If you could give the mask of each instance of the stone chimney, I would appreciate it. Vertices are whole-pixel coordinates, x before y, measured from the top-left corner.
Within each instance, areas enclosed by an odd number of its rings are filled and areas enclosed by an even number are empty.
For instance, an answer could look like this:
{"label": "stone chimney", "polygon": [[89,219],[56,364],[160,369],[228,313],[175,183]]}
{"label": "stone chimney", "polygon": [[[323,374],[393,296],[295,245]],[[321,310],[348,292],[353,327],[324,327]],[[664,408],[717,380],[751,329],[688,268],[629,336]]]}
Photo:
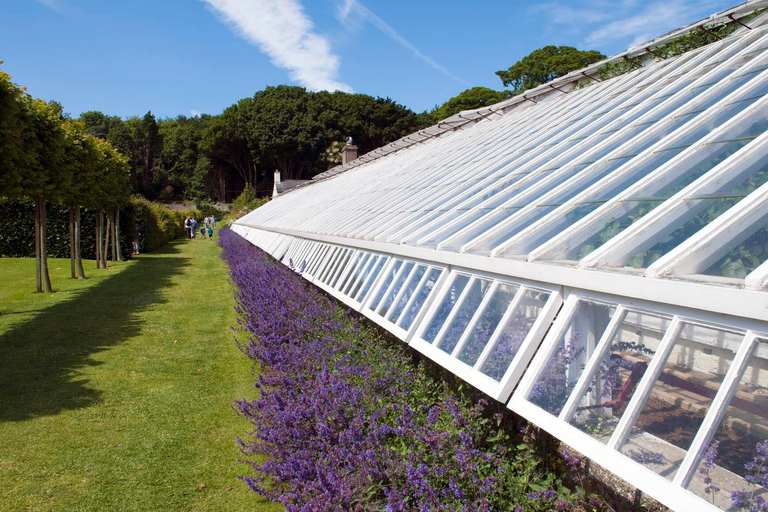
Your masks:
{"label": "stone chimney", "polygon": [[342,165],[346,164],[354,160],[358,157],[358,147],[353,144],[353,140],[351,136],[349,136],[344,147],[342,150]]}
{"label": "stone chimney", "polygon": [[277,185],[281,182],[281,175],[279,170],[275,168],[274,175],[274,180],[273,191],[272,196],[273,198],[278,196],[278,189]]}

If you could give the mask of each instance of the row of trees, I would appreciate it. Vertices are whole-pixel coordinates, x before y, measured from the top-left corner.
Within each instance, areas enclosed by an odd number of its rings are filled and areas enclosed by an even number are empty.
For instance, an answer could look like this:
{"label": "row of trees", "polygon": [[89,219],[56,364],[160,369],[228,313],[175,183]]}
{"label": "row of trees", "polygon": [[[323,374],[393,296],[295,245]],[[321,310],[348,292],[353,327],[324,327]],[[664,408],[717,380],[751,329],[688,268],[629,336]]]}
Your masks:
{"label": "row of trees", "polygon": [[[416,113],[390,99],[338,92],[308,92],[304,88],[287,86],[269,87],[232,105],[219,115],[181,116],[171,119],[158,119],[149,111],[142,117],[121,118],[96,111],[85,112],[79,118],[88,134],[108,143],[125,156],[129,171],[129,190],[150,199],[231,201],[248,185],[262,195],[272,190],[273,169],[280,169],[283,179],[306,179],[340,163],[339,143],[349,136],[353,137],[362,154],[462,111],[487,106],[603,58],[599,52],[578,50],[570,47],[548,46],[533,52],[509,68],[496,73],[508,89],[499,91],[483,87],[471,88],[429,111]],[[55,111],[61,107],[52,101],[48,106]],[[66,126],[82,126],[67,119]]]}
{"label": "row of trees", "polygon": [[300,87],[278,86],[270,87],[236,103],[217,116],[206,115],[158,120],[150,111],[142,117],[123,119],[96,111],[85,112],[80,117],[89,134],[107,141],[129,159],[131,190],[151,199],[231,201],[247,185],[265,193],[272,189],[273,169],[279,169],[284,179],[309,178],[335,164],[341,156],[328,149],[351,134],[363,153],[388,143],[429,124],[423,117],[390,100],[360,94],[309,92]]}
{"label": "row of trees", "polygon": [[307,179],[340,163],[339,143],[351,135],[362,154],[465,110],[491,105],[535,86],[604,58],[599,52],[578,50],[571,47],[547,46],[530,54],[506,70],[497,72],[507,90],[499,91],[483,87],[471,88],[429,111],[416,113],[390,99],[338,92],[309,92],[300,87],[285,86],[269,87],[232,105],[219,115],[184,116],[159,120],[150,112],[143,116],[123,119],[96,111],[85,112],[80,117],[89,134],[107,141],[129,159],[131,190],[151,199],[230,201],[248,185],[262,195],[272,190],[273,169],[280,169],[283,179]]}
{"label": "row of trees", "polygon": [[80,209],[84,207],[97,210],[97,268],[106,267],[107,254],[111,245],[114,259],[119,259],[119,209],[129,198],[129,168],[127,159],[106,142],[88,134],[84,123],[63,117],[59,104],[32,98],[24,89],[13,83],[9,75],[0,70],[0,172],[0,196],[12,199],[26,198],[35,201],[35,240],[37,292],[52,292],[47,261],[46,230],[46,203],[53,203],[70,208],[70,254],[72,278],[84,278],[80,241]]}

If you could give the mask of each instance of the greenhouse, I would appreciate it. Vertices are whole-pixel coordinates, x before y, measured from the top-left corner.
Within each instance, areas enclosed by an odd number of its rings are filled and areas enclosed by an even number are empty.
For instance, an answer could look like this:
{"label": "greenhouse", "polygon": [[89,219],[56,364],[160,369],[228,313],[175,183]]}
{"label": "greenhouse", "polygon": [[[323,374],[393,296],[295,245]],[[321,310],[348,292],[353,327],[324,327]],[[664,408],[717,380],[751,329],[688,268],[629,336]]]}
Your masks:
{"label": "greenhouse", "polygon": [[[461,113],[327,172],[236,221],[233,230],[437,363],[673,510],[728,510],[739,491],[747,499],[765,498],[766,471],[752,463],[768,449],[768,336],[768,12],[768,1],[750,1],[492,106]],[[679,51],[692,34],[712,35],[713,42]]]}

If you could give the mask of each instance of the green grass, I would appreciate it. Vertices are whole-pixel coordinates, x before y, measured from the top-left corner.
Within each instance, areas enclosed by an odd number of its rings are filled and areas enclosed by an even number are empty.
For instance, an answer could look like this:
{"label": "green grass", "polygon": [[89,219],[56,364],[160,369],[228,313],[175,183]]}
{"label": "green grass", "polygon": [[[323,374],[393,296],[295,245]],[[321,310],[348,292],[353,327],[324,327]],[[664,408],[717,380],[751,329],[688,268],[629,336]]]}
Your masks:
{"label": "green grass", "polygon": [[229,326],[234,324],[233,300],[226,270],[214,241],[183,240],[130,262],[118,262],[113,269],[97,271],[92,261],[86,262],[87,281],[70,280],[68,260],[50,259],[51,276],[56,294],[34,294],[34,259],[0,259],[0,495],[0,511],[124,511],[281,510],[275,505],[266,503],[235,477],[250,472],[247,466],[235,463],[239,455],[234,438],[250,428],[230,407],[234,399],[254,396],[250,363],[237,349]]}

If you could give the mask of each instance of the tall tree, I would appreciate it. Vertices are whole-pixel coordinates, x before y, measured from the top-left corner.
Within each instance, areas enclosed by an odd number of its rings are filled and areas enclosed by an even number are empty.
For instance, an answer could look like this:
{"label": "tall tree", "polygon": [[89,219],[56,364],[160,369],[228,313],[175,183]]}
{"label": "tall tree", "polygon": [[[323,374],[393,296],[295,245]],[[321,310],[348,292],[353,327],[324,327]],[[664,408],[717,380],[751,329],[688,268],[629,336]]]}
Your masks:
{"label": "tall tree", "polygon": [[25,113],[28,118],[27,126],[31,128],[27,138],[28,148],[34,152],[35,157],[31,165],[24,170],[22,181],[23,195],[35,200],[35,230],[37,291],[51,292],[52,288],[48,271],[47,252],[47,213],[46,202],[60,203],[71,182],[71,169],[65,165],[64,152],[65,139],[63,125],[60,115],[41,100],[36,100],[24,95],[22,102]]}
{"label": "tall tree", "polygon": [[109,116],[99,111],[88,111],[81,114],[79,118],[85,125],[87,133],[103,140],[107,140],[112,129],[117,126],[122,124],[124,122],[117,116]]}
{"label": "tall tree", "polygon": [[303,87],[282,86],[268,87],[254,95],[247,118],[248,124],[247,138],[253,157],[258,156],[258,160],[265,165],[267,169],[277,167],[285,179],[298,179],[325,170],[321,165],[322,160],[321,155],[331,142],[340,137],[337,127],[339,115],[332,105],[330,94],[326,92],[308,94]]}
{"label": "tall tree", "polygon": [[252,108],[253,99],[247,98],[229,107],[219,116],[212,118],[203,131],[199,145],[200,152],[211,164],[225,174],[234,172],[241,178],[243,185],[254,185],[257,179],[255,155],[258,155],[258,150],[249,144],[248,135],[248,116]]}
{"label": "tall tree", "polygon": [[593,50],[581,51],[569,46],[546,46],[532,52],[505,70],[496,71],[505,87],[511,87],[512,94],[518,94],[526,90],[533,88],[576,70],[580,69],[606,58],[602,53]]}
{"label": "tall tree", "polygon": [[0,71],[0,171],[0,196],[13,197],[22,197],[24,192],[22,179],[27,169],[33,165],[35,153],[26,147],[26,140],[30,132],[30,127],[24,125],[30,121],[22,106],[23,90],[14,84],[8,74]]}
{"label": "tall tree", "polygon": [[72,176],[70,184],[63,197],[63,202],[69,209],[70,259],[71,277],[81,279],[85,278],[82,260],[81,233],[81,214],[80,207],[88,202],[90,197],[96,192],[97,182],[97,175],[100,163],[100,156],[93,137],[86,133],[86,125],[79,121],[68,120],[64,123],[65,133],[65,163],[70,169]]}
{"label": "tall tree", "polygon": [[498,91],[484,87],[474,87],[464,91],[458,95],[450,99],[440,106],[435,108],[431,113],[432,121],[436,123],[463,111],[476,109],[484,107],[500,102],[509,97],[509,92],[505,91]]}
{"label": "tall tree", "polygon": [[373,97],[362,94],[352,94],[341,92],[331,93],[332,108],[339,113],[337,128],[336,140],[351,135],[361,154],[365,153],[394,141],[429,125],[430,121],[426,121],[409,109],[388,98]]}
{"label": "tall tree", "polygon": [[154,191],[151,186],[157,158],[162,150],[162,140],[156,120],[153,114],[149,110],[137,125],[134,138],[136,145],[136,149],[140,151],[141,165],[141,171],[139,177],[139,183],[140,191],[147,196],[154,196]]}

